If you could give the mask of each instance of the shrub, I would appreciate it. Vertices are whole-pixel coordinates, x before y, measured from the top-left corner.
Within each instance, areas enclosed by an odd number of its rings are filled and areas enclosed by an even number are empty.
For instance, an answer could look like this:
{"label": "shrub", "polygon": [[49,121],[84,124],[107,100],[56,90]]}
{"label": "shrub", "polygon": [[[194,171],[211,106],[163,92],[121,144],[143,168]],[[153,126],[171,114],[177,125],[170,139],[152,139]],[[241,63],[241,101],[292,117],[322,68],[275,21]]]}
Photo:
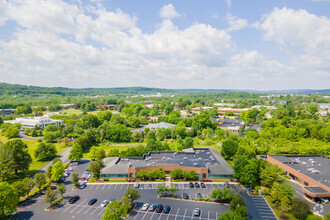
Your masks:
{"label": "shrub", "polygon": [[106,177],[103,177],[103,181],[108,181],[110,180]]}

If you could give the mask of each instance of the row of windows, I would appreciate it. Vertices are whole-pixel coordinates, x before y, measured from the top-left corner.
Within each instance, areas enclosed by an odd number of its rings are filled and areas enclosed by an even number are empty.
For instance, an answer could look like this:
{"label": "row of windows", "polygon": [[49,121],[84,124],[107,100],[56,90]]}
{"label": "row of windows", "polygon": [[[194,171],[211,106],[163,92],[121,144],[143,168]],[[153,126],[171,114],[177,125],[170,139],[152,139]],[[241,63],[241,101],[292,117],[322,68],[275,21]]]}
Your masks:
{"label": "row of windows", "polygon": [[233,175],[208,175],[209,178],[233,178]]}
{"label": "row of windows", "polygon": [[124,177],[125,178],[129,175],[125,174],[101,174],[101,177],[108,177],[106,178],[115,177]]}

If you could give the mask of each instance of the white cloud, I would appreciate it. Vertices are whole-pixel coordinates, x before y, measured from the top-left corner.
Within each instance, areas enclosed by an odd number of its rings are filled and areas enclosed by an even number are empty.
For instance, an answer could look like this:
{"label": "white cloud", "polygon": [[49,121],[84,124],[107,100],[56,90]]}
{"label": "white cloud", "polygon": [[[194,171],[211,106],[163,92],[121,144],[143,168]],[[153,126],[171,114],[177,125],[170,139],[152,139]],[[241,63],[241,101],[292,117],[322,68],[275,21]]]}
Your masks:
{"label": "white cloud", "polygon": [[232,0],[226,0],[227,6],[229,9],[231,6]]}
{"label": "white cloud", "polygon": [[296,69],[296,71],[306,75],[317,75],[326,81],[325,82],[329,81],[330,75],[330,19],[326,17],[311,14],[304,10],[296,10],[284,8],[280,9],[276,7],[272,12],[264,17],[263,22],[259,24],[259,28],[264,31],[264,40],[273,40],[281,45],[286,44],[302,48],[304,50],[305,54],[298,55],[291,60],[292,64]]}
{"label": "white cloud", "polygon": [[226,17],[226,19],[229,25],[230,25],[227,29],[227,31],[239,30],[246,27],[248,25],[248,21],[245,19],[239,18],[235,16],[233,16],[229,14]]}
{"label": "white cloud", "polygon": [[169,5],[165,5],[161,8],[159,13],[160,17],[161,17],[165,19],[172,19],[172,18],[180,16],[176,11],[173,5],[171,4],[167,4]]}

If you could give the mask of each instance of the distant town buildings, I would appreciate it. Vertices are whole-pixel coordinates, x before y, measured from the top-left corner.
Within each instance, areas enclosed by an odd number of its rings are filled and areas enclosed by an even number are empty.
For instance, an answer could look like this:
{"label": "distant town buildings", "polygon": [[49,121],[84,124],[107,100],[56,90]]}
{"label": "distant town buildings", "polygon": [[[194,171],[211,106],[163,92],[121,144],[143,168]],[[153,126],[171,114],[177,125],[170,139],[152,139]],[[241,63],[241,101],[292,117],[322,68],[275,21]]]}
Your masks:
{"label": "distant town buildings", "polygon": [[16,109],[0,109],[0,114],[3,116],[11,114],[13,114]]}
{"label": "distant town buildings", "polygon": [[239,120],[234,120],[218,119],[213,120],[220,123],[219,124],[217,127],[218,128],[226,130],[229,130],[235,133],[238,133],[240,128],[244,127],[245,123],[243,121]]}

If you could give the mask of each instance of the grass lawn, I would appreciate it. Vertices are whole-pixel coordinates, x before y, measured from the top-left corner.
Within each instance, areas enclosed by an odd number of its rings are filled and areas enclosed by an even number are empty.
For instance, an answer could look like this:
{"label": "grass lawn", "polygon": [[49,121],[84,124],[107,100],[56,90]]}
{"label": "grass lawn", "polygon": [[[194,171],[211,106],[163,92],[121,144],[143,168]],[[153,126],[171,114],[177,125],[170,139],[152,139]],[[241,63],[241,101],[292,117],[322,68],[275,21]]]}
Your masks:
{"label": "grass lawn", "polygon": [[[110,150],[115,149],[120,150],[118,151],[126,150],[131,147],[135,147],[139,145],[146,145],[142,143],[124,143],[122,144],[105,145],[103,145],[101,144],[97,146],[96,147],[100,149],[104,149],[106,153],[106,155],[108,154]],[[90,153],[88,152],[83,154],[83,158],[87,158],[90,159]]]}

